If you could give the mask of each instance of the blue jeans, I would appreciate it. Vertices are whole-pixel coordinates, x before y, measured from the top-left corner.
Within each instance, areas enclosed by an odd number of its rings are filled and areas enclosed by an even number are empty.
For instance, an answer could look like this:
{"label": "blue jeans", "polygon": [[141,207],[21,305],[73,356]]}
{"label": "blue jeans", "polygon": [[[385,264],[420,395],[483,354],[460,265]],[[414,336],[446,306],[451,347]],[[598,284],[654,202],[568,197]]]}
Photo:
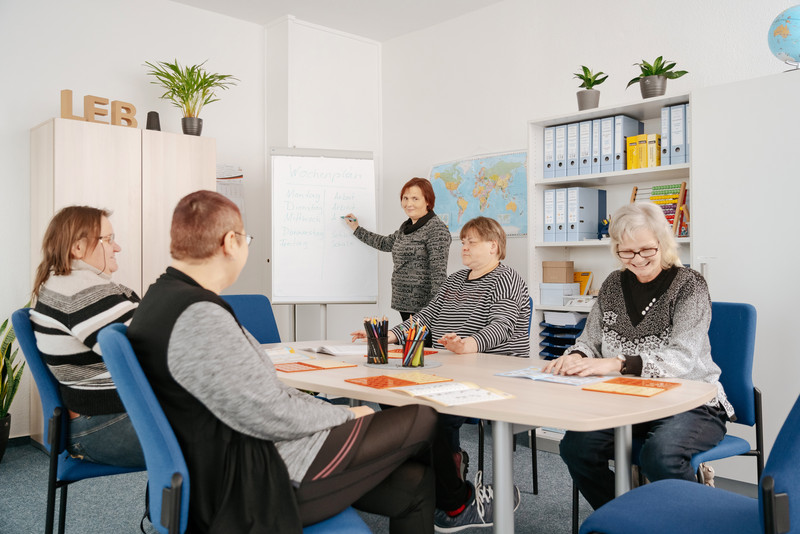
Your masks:
{"label": "blue jeans", "polygon": [[[719,443],[725,435],[727,416],[723,409],[706,406],[702,406],[674,416],[632,426],[634,441],[643,441],[638,461],[634,460],[640,467],[643,474],[651,481],[666,479],[681,479],[696,481],[696,475],[690,463],[692,455],[710,449]],[[598,508],[613,499],[615,494],[614,473],[610,470],[608,462],[614,455],[614,434],[613,429],[591,432],[567,432],[560,444],[560,453],[577,487],[594,509]]]}
{"label": "blue jeans", "polygon": [[145,467],[145,459],[137,436],[127,413],[88,416],[82,415],[69,421],[69,434],[67,442],[67,450],[71,456],[96,463],[106,464],[124,467]]}

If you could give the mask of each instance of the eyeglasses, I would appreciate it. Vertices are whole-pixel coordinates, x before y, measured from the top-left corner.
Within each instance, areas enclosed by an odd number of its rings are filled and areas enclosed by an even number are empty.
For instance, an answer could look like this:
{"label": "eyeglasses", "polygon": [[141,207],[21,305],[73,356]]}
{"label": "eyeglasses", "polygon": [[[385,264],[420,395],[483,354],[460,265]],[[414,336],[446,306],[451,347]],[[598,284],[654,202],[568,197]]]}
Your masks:
{"label": "eyeglasses", "polygon": [[628,260],[633,259],[638,254],[641,258],[648,258],[652,257],[656,255],[659,249],[657,248],[646,248],[639,251],[617,251],[617,255],[622,259],[626,259]]}
{"label": "eyeglasses", "polygon": [[246,244],[249,246],[252,241],[255,238],[251,235],[237,232],[233,232],[237,235],[242,236],[246,238]]}
{"label": "eyeglasses", "polygon": [[100,242],[104,242],[109,245],[113,245],[115,242],[115,234],[111,233],[113,234],[110,234],[105,236],[101,236],[98,238]]}

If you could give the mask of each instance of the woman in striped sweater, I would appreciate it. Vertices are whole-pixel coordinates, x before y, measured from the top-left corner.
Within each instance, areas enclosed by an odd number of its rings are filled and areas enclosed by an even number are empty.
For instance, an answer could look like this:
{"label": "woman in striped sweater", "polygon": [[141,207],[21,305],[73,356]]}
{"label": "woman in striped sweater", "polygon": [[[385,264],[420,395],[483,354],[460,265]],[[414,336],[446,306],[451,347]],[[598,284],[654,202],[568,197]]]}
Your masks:
{"label": "woman in striped sweater", "polygon": [[58,381],[63,402],[69,411],[68,450],[71,455],[94,462],[121,466],[144,467],[144,457],[137,437],[102,359],[96,336],[102,328],[111,323],[129,323],[140,299],[132,290],[111,281],[111,274],[119,268],[115,256],[121,249],[115,238],[108,211],[84,206],[72,206],[61,209],[52,219],[45,233],[42,246],[43,259],[36,272],[32,300],[35,304],[30,316],[38,347],[48,367]]}
{"label": "woman in striped sweater", "polygon": [[[530,350],[528,329],[531,310],[527,286],[521,276],[513,269],[500,263],[505,258],[506,236],[500,224],[490,218],[478,217],[467,222],[461,230],[462,260],[466,268],[450,275],[430,303],[412,317],[431,331],[434,347],[458,353],[487,352],[528,358]],[[451,415],[439,414],[436,439],[433,449],[437,484],[435,522],[436,532],[456,532],[471,526],[490,526],[493,521],[493,493],[488,485],[482,485],[478,476],[475,485],[463,480],[467,455],[460,448],[459,431],[466,418]],[[388,342],[403,344],[411,321],[407,320],[389,331]],[[366,337],[364,331],[352,332],[354,339]],[[514,497],[518,504],[518,491]]]}

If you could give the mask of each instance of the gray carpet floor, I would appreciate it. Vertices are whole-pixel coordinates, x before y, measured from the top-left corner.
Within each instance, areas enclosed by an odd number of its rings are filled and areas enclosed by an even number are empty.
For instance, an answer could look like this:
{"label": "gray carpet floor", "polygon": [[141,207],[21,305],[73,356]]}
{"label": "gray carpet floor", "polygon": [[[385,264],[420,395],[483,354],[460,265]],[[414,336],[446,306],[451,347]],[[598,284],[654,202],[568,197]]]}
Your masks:
{"label": "gray carpet floor", "polygon": [[[87,480],[70,485],[67,510],[66,533],[137,533],[144,509],[145,473],[135,473]],[[527,534],[567,534],[571,532],[571,484],[565,466],[557,455],[539,450],[539,495],[532,495],[531,460],[526,436],[520,434],[518,447],[514,459],[515,481],[521,491],[521,504],[515,515],[516,532]],[[0,534],[23,534],[44,532],[48,458],[44,452],[31,445],[11,445],[0,463]],[[473,478],[478,462],[476,425],[465,425],[462,430],[462,445],[472,460],[468,477]],[[374,533],[389,533],[388,520],[379,516],[361,514]],[[487,444],[485,481],[491,481],[491,439],[487,438]],[[591,512],[584,500],[581,507],[582,520]],[[464,531],[488,532],[490,529],[472,529]],[[149,534],[156,531],[147,523],[146,530]]]}

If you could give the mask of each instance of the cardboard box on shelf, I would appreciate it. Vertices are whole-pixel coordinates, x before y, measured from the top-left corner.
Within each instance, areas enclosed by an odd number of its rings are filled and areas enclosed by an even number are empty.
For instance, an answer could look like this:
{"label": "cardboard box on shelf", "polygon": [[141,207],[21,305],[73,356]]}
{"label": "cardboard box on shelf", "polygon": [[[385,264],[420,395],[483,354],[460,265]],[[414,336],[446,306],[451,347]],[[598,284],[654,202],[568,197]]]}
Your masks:
{"label": "cardboard box on shelf", "polygon": [[574,261],[542,261],[542,268],[543,276],[542,281],[545,283],[572,283],[573,281]]}

